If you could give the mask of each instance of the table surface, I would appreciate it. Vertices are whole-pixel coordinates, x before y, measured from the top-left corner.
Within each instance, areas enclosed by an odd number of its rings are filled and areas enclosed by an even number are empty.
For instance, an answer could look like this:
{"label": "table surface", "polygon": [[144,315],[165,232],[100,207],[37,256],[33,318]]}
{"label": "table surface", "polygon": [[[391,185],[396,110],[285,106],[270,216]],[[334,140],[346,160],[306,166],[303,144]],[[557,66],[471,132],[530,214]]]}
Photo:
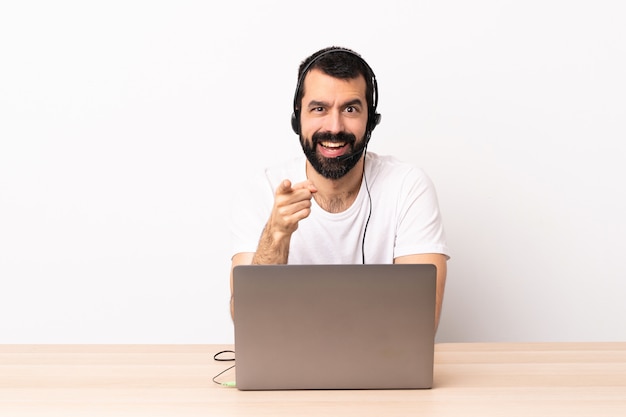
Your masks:
{"label": "table surface", "polygon": [[[626,416],[626,343],[447,343],[435,345],[434,388],[429,390],[243,391],[215,384],[211,379],[233,363],[213,361],[215,352],[233,347],[229,345],[0,345],[0,416],[199,416],[465,416],[594,416]],[[234,369],[225,373],[220,380],[234,380]]]}

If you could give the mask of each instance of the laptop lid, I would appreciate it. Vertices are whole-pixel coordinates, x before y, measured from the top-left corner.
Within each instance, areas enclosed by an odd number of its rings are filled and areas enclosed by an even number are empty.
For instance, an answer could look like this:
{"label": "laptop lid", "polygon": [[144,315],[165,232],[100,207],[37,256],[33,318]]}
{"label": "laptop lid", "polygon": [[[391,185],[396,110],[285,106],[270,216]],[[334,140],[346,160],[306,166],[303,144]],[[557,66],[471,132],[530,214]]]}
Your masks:
{"label": "laptop lid", "polygon": [[436,281],[435,265],[390,264],[386,265],[244,265],[233,268],[234,315],[236,367],[236,387],[241,390],[331,389],[403,389],[432,387],[433,371]]}

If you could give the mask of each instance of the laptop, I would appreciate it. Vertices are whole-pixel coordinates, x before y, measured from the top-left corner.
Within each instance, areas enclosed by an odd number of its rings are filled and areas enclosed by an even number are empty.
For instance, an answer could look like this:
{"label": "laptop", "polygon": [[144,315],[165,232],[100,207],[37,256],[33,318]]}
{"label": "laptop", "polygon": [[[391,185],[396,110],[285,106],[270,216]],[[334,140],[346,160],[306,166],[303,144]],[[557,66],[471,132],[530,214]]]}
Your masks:
{"label": "laptop", "polygon": [[387,265],[240,265],[233,269],[235,368],[236,387],[240,390],[364,389],[423,389],[432,387],[433,379],[436,267],[429,264],[391,264]]}

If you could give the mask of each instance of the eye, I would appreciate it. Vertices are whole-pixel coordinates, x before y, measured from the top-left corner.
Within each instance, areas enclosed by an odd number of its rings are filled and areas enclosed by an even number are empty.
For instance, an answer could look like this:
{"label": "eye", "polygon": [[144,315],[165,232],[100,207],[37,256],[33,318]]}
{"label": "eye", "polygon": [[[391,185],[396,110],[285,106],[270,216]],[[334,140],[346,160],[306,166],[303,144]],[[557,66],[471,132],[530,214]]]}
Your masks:
{"label": "eye", "polygon": [[358,105],[349,105],[345,107],[344,112],[352,116],[358,116],[361,112],[362,110],[360,106]]}

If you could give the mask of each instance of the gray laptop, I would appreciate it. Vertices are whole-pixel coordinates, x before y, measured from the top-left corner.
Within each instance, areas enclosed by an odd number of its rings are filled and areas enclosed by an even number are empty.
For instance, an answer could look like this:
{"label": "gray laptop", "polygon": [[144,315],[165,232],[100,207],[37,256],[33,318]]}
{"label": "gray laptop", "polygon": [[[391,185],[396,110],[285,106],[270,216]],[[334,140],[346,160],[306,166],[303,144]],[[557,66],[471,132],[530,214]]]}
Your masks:
{"label": "gray laptop", "polygon": [[436,270],[434,265],[397,264],[391,265],[248,265],[235,267],[233,271],[236,387],[241,390],[337,389],[419,389],[432,387],[433,373]]}

